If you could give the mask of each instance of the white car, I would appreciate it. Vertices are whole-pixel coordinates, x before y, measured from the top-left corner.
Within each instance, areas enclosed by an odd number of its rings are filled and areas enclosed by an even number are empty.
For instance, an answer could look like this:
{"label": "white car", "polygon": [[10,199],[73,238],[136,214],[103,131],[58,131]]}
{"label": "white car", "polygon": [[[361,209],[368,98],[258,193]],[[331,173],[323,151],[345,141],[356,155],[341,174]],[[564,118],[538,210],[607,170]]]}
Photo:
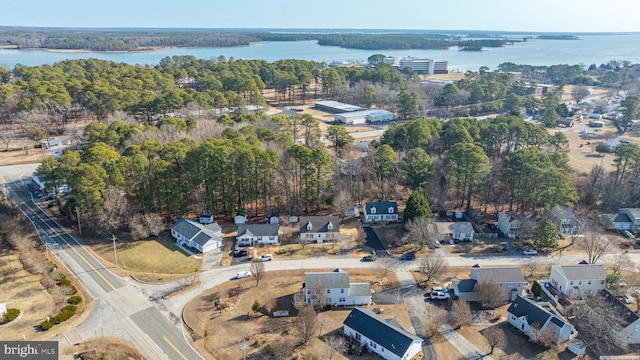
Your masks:
{"label": "white car", "polygon": [[539,253],[536,250],[532,249],[527,249],[522,252],[523,255],[536,255]]}
{"label": "white car", "polygon": [[236,274],[236,278],[239,279],[246,278],[251,276],[251,272],[247,271],[241,271]]}
{"label": "white car", "polygon": [[450,298],[450,295],[448,291],[441,287],[433,287],[429,295],[432,300],[445,300]]}
{"label": "white car", "polygon": [[263,261],[271,261],[273,259],[273,255],[271,254],[265,254],[260,257],[260,259]]}

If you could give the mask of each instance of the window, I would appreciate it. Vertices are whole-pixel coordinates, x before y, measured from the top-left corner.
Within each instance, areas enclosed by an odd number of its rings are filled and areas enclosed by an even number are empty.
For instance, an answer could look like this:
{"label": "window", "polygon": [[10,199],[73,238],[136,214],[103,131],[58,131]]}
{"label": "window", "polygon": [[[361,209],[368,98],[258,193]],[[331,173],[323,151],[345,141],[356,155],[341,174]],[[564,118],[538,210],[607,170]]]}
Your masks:
{"label": "window", "polygon": [[327,294],[330,294],[330,289],[327,289]]}
{"label": "window", "polygon": [[374,214],[376,214],[376,208],[374,207],[371,208],[371,213]]}
{"label": "window", "polygon": [[342,289],[344,288],[340,289],[340,291],[343,295],[344,292],[344,289]]}
{"label": "window", "polygon": [[582,283],[582,281],[580,281],[579,280],[578,285],[581,285]]}
{"label": "window", "polygon": [[394,212],[394,208],[393,207],[389,207],[388,209],[388,213],[391,214],[395,213]]}
{"label": "window", "polygon": [[346,302],[346,298],[342,297],[337,301],[342,302]]}
{"label": "window", "polygon": [[361,340],[361,336],[360,334],[356,332],[355,334],[355,338],[360,341]]}
{"label": "window", "polygon": [[274,240],[274,236],[270,236],[269,238],[270,240]]}
{"label": "window", "polygon": [[604,280],[601,280],[601,284],[604,284]]}
{"label": "window", "polygon": [[591,285],[591,280],[589,280],[588,283],[588,285]]}
{"label": "window", "polygon": [[575,283],[572,281],[571,280],[570,285],[573,285]]}

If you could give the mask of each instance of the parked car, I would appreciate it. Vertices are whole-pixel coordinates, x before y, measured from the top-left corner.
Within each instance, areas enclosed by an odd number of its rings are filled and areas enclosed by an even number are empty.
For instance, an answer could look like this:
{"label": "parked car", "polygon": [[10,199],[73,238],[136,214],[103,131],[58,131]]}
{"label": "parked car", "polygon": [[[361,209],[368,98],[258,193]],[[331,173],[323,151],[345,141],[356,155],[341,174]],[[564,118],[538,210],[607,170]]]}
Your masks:
{"label": "parked car", "polygon": [[239,249],[241,250],[236,251],[233,253],[233,257],[244,257],[244,256],[248,255],[248,253],[246,249]]}
{"label": "parked car", "polygon": [[522,252],[523,255],[536,255],[539,253],[536,250],[532,249],[527,249]]}
{"label": "parked car", "polygon": [[273,259],[273,255],[271,254],[265,254],[260,257],[260,259],[263,261],[271,261]]}
{"label": "parked car", "polygon": [[237,273],[236,276],[237,279],[246,278],[251,276],[251,272],[247,271],[241,271]]}
{"label": "parked car", "polygon": [[366,262],[372,262],[376,260],[375,256],[371,255],[366,255],[368,256],[364,256],[361,260],[361,261]]}
{"label": "parked car", "polygon": [[441,287],[433,287],[430,293],[429,294],[430,299],[435,300],[445,300],[450,298],[450,296],[449,292],[445,289]]}
{"label": "parked car", "polygon": [[406,253],[401,256],[400,260],[406,261],[415,260],[416,258],[416,257],[415,253]]}

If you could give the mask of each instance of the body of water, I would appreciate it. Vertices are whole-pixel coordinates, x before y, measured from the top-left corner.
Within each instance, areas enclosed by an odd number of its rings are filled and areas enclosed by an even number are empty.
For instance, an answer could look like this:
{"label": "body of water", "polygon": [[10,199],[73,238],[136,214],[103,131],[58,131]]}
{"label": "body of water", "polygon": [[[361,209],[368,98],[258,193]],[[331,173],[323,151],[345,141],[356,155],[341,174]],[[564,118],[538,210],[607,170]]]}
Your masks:
{"label": "body of water", "polygon": [[[455,47],[448,50],[360,50],[318,45],[315,41],[285,42],[264,42],[242,47],[194,48],[172,48],[146,52],[103,53],[99,52],[64,53],[38,50],[24,50],[0,49],[0,65],[11,69],[17,64],[33,66],[53,63],[68,59],[96,58],[132,64],[142,64],[157,65],[163,57],[178,55],[192,55],[198,58],[216,58],[221,55],[238,59],[261,59],[271,62],[283,59],[295,59],[331,62],[336,61],[364,61],[373,54],[378,53],[393,56],[409,56],[424,57],[448,61],[449,69],[464,71],[470,70],[477,71],[482,65],[494,69],[501,63],[508,62],[533,65],[578,64],[601,64],[613,60],[640,63],[640,33],[626,34],[579,35],[580,40],[546,40],[534,39],[499,48],[487,48],[482,52],[460,51]],[[523,38],[520,34],[504,35],[509,38]]]}

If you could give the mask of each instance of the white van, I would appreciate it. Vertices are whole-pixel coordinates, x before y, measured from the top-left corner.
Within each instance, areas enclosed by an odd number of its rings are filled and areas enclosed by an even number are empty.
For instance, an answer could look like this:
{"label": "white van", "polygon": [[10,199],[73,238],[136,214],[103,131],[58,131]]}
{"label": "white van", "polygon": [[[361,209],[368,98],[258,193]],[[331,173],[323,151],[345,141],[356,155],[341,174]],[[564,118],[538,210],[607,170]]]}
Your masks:
{"label": "white van", "polygon": [[241,271],[237,273],[236,276],[237,279],[246,278],[251,276],[251,273],[248,271]]}

